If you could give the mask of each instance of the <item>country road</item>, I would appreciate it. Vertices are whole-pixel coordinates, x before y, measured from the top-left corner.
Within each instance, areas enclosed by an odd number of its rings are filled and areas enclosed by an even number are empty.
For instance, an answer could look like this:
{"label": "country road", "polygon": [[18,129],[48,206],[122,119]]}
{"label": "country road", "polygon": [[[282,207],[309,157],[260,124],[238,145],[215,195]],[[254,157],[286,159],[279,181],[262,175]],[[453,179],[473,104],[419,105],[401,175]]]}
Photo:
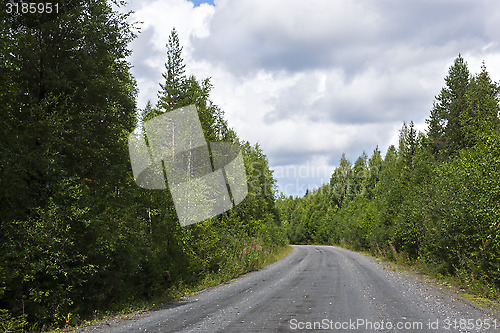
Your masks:
{"label": "country road", "polygon": [[102,322],[79,330],[80,332],[298,332],[500,332],[500,318],[459,299],[445,288],[434,286],[418,277],[386,268],[373,259],[351,251],[331,246],[294,246],[293,251],[285,258],[257,272],[252,272],[229,283],[201,292],[167,308],[144,314],[134,319]]}

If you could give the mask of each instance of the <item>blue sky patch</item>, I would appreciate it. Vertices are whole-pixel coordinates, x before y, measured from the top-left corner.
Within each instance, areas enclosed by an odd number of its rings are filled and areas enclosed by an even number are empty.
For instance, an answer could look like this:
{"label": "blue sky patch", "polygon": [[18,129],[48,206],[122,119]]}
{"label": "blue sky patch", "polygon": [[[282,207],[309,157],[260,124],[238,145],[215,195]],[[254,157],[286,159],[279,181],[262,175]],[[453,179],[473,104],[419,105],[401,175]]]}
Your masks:
{"label": "blue sky patch", "polygon": [[202,3],[206,3],[210,5],[214,6],[214,2],[213,0],[209,1],[211,0],[206,1],[208,0],[190,0],[193,4],[194,2],[195,7],[201,5]]}

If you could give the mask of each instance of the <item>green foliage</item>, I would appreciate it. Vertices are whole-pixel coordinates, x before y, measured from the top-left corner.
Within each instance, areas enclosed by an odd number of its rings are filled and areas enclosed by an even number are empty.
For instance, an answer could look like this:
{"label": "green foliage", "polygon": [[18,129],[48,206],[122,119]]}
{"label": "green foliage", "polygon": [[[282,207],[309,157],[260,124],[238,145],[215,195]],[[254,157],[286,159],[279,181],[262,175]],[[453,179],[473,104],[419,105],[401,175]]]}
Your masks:
{"label": "green foliage", "polygon": [[440,262],[451,274],[461,267],[477,277],[483,277],[493,282],[499,282],[498,244],[499,198],[499,182],[498,173],[500,160],[497,148],[499,140],[498,135],[489,139],[487,144],[477,146],[473,149],[463,150],[457,158],[444,164],[438,168],[436,176],[437,183],[434,189],[437,192],[430,202],[430,207],[433,211],[431,222],[433,226],[426,245],[429,259],[435,262]]}
{"label": "green foliage", "polygon": [[5,333],[11,333],[23,331],[26,325],[25,315],[22,315],[18,317],[12,317],[7,310],[3,309],[0,309],[0,332]]}

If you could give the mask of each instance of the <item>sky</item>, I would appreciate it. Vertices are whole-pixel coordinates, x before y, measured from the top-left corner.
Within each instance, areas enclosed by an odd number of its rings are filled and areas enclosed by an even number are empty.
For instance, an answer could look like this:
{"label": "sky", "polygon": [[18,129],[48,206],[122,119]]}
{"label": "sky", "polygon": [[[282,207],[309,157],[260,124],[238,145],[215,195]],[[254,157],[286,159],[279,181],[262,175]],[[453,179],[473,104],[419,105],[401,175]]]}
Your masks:
{"label": "sky", "polygon": [[483,60],[493,81],[500,81],[500,1],[494,0],[425,0],[421,1],[373,0],[220,0],[210,1],[160,0],[152,1],[130,0],[124,9],[134,11],[129,22],[140,22],[141,32],[130,46],[133,52],[129,60],[139,88],[138,107],[143,108],[147,101],[156,102],[166,58],[166,44],[171,30],[175,27],[182,45],[187,74],[202,79],[210,77],[213,85],[211,100],[225,112],[225,118],[241,139],[260,146],[267,156],[277,182],[277,191],[289,196],[302,196],[307,189],[313,190],[329,180],[343,153],[353,163],[364,152],[370,157],[377,145],[383,156],[391,144],[397,145],[399,132],[404,121],[415,123],[418,130],[426,132],[426,120],[432,107],[434,98],[445,84],[444,79],[459,52],[468,64],[471,73],[478,73]]}

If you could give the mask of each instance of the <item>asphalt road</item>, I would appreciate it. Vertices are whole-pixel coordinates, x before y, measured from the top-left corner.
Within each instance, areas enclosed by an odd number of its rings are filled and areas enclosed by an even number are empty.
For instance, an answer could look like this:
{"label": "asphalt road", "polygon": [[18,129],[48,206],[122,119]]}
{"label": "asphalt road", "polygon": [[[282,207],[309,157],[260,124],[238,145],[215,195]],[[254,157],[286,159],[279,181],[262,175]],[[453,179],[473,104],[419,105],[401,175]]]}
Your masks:
{"label": "asphalt road", "polygon": [[83,332],[300,332],[500,332],[500,318],[460,299],[446,288],[432,285],[417,276],[389,269],[366,256],[340,248],[327,246],[294,246],[293,251],[285,258],[257,272],[252,272],[227,284],[219,286],[189,297],[164,309],[144,314],[135,319],[107,321],[79,330]]}

